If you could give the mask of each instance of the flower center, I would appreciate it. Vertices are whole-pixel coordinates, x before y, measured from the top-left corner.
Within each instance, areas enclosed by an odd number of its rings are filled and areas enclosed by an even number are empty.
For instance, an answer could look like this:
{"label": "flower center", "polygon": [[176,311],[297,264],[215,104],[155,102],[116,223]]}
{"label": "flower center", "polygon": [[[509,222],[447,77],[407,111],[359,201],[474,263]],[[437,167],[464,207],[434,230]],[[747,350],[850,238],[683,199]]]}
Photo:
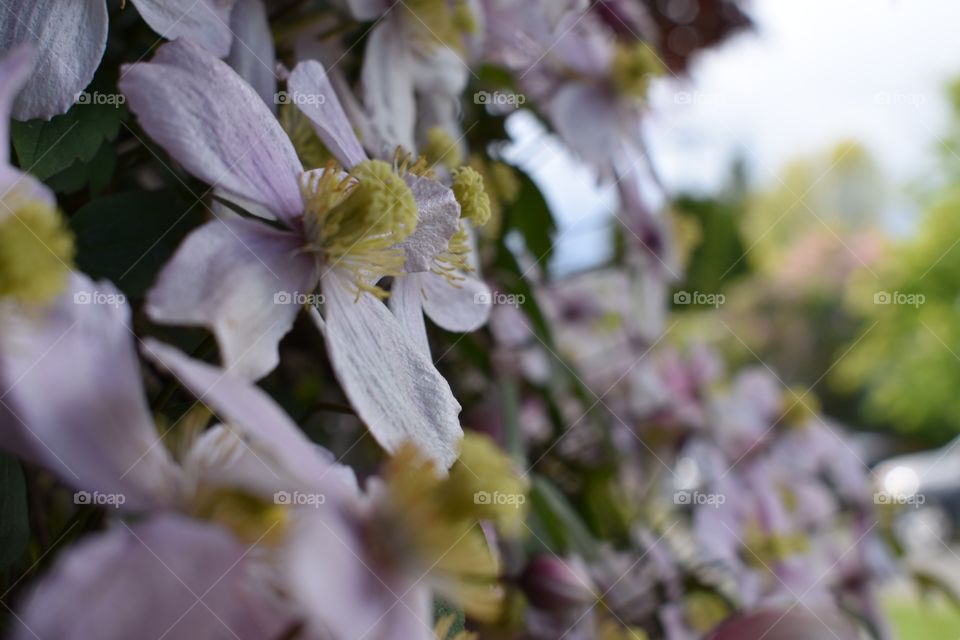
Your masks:
{"label": "flower center", "polygon": [[615,87],[620,93],[640,100],[646,96],[651,78],[663,74],[663,65],[651,48],[642,41],[632,45],[617,43],[615,51],[611,71],[612,81]]}
{"label": "flower center", "polygon": [[74,255],[73,237],[59,212],[49,205],[40,201],[31,201],[6,215],[0,214],[0,298],[12,298],[23,303],[42,303],[50,301],[64,290]]}
{"label": "flower center", "polygon": [[304,222],[311,248],[321,254],[330,266],[349,271],[352,275],[351,282],[358,296],[365,291],[383,298],[387,294],[375,284],[381,277],[401,275],[405,259],[404,251],[396,245],[413,233],[417,223],[417,206],[410,188],[388,163],[377,160],[363,160],[347,174],[333,163],[329,163],[323,171],[314,173],[300,185],[305,203]]}
{"label": "flower center", "polygon": [[461,8],[462,0],[455,0],[455,7],[447,0],[407,0],[399,7],[407,13],[407,23],[411,29],[414,41],[430,51],[439,46],[458,48],[462,46],[460,34],[465,27],[469,28],[475,21],[467,8],[465,13]]}
{"label": "flower center", "polygon": [[264,498],[241,490],[228,488],[218,488],[199,492],[192,507],[192,515],[200,519],[218,524],[230,530],[241,540],[250,544],[259,543],[270,545],[280,543],[286,530],[289,514],[285,506],[273,503]]}

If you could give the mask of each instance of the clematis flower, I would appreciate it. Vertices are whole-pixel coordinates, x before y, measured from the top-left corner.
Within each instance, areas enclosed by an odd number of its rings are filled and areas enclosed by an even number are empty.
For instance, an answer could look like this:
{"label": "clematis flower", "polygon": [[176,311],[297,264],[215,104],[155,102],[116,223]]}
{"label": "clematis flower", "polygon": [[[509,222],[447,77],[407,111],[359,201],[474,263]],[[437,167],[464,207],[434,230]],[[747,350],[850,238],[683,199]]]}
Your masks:
{"label": "clematis flower", "polygon": [[[4,3],[0,20],[0,52],[6,52],[26,42],[37,48],[38,56],[35,72],[14,105],[13,116],[18,120],[41,118],[47,120],[66,111],[76,102],[81,91],[91,82],[105,51],[108,27],[107,3],[103,0],[90,0],[63,2],[59,0],[13,0]],[[220,57],[227,56],[231,47],[230,16],[235,0],[130,0],[150,27],[161,36],[168,39],[188,38]]]}
{"label": "clematis flower", "polygon": [[[510,468],[510,460],[484,436],[466,434],[462,455],[447,477],[442,477],[435,465],[412,445],[405,446],[387,464],[380,479],[373,479],[356,501],[345,503],[341,511],[321,510],[300,521],[287,546],[286,582],[308,616],[307,629],[329,638],[402,638],[406,640],[433,640],[432,609],[434,596],[444,598],[461,606],[471,619],[492,623],[502,612],[503,588],[499,583],[500,561],[480,521],[496,521],[503,530],[518,530],[524,516],[525,484]],[[486,490],[488,500],[479,498]]]}
{"label": "clematis flower", "polygon": [[364,102],[376,135],[390,153],[397,145],[412,151],[417,120],[417,99],[420,94],[430,101],[456,105],[467,84],[469,69],[465,61],[464,35],[477,32],[480,28],[476,20],[480,13],[477,3],[466,0],[428,0],[412,2],[399,2],[395,0],[345,0],[351,12],[359,20],[377,20],[368,37],[361,76]]}
{"label": "clematis flower", "polygon": [[391,452],[410,439],[445,467],[453,461],[462,431],[457,418],[460,408],[444,379],[380,300],[386,294],[375,284],[381,277],[427,269],[446,247],[457,226],[459,209],[453,192],[436,181],[367,157],[349,124],[322,66],[314,61],[302,63],[291,73],[287,87],[296,94],[318,96],[301,107],[342,165],[304,172],[289,139],[261,99],[224,63],[190,42],[177,41],[162,46],[152,62],[129,66],[120,84],[143,128],[188,170],[276,224],[249,218],[216,219],[187,237],[148,294],[146,312],[157,322],[205,326],[216,336],[226,368],[252,378],[265,376],[278,362],[277,343],[290,328],[305,296],[320,286],[324,312],[311,314],[325,336],[329,358],[348,399],[376,439]]}

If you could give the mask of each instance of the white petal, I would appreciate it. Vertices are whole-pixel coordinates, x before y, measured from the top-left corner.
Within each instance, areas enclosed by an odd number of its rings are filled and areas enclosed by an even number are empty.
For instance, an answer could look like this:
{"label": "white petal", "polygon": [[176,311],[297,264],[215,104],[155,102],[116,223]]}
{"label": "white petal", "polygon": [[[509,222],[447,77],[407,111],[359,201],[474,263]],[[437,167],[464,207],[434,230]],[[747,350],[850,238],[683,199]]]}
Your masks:
{"label": "white petal", "polygon": [[245,467],[264,480],[256,485],[272,492],[282,490],[326,489],[337,491],[347,488],[339,485],[340,474],[333,472],[332,454],[313,444],[270,396],[250,382],[221,369],[190,358],[174,348],[148,338],[144,345],[144,354],[169,372],[195,396],[229,424],[231,430],[243,439],[244,454],[250,454]]}
{"label": "white petal", "polygon": [[144,396],[130,325],[130,312],[121,295],[109,282],[94,283],[76,274],[65,292],[48,313],[5,318],[5,329],[0,335],[0,377],[5,383],[0,398],[11,422],[2,425],[3,431],[18,431],[20,442],[29,448],[29,457],[43,464],[69,484],[90,491],[124,494],[126,507],[137,509],[174,504],[178,497],[179,472],[161,442]]}
{"label": "white petal", "polygon": [[389,307],[408,336],[421,348],[422,352],[429,356],[430,350],[424,318],[424,312],[422,304],[423,296],[423,281],[430,278],[432,274],[412,273],[395,279],[390,292]]}
{"label": "white petal", "polygon": [[418,208],[418,216],[417,227],[409,237],[398,245],[405,250],[407,259],[404,268],[408,273],[424,271],[428,271],[433,267],[436,256],[447,250],[450,240],[459,228],[460,208],[452,191],[437,181],[410,174],[405,178],[412,191]]}
{"label": "white petal", "polygon": [[364,103],[369,113],[374,131],[379,138],[376,142],[376,152],[391,156],[398,145],[409,151],[414,151],[414,128],[416,117],[415,97],[413,79],[413,60],[404,31],[399,9],[394,8],[372,31],[368,40],[361,76]]}
{"label": "white petal", "polygon": [[301,63],[291,72],[288,82],[288,87],[298,107],[313,123],[318,135],[327,147],[348,170],[367,157],[342,107],[335,91],[322,65],[316,61],[310,60]]}
{"label": "white petal", "polygon": [[275,113],[277,108],[274,96],[277,86],[274,45],[263,0],[237,0],[231,16],[231,27],[234,37],[227,62],[261,97],[270,110]]}
{"label": "white petal", "polygon": [[446,470],[456,458],[462,431],[458,418],[460,406],[453,396],[449,386],[430,360],[406,333],[384,304],[367,294],[355,301],[355,296],[346,290],[339,274],[331,271],[322,276],[321,284],[325,299],[325,338],[331,363],[350,402],[377,441],[389,452],[393,452],[405,441],[411,441]]}
{"label": "white petal", "polygon": [[29,45],[20,45],[4,54],[0,60],[0,167],[4,167],[9,164],[9,123],[13,102],[27,81],[34,67],[36,54],[34,48]]}
{"label": "white petal", "polygon": [[302,251],[302,239],[295,234],[278,230],[256,220],[233,219],[211,221],[190,234],[161,272],[155,285],[148,293],[146,311],[153,320],[162,323],[207,327],[216,336],[224,366],[235,374],[255,379],[261,378],[275,368],[279,361],[277,346],[280,340],[292,327],[295,318],[302,306],[297,296],[311,294],[317,281],[314,257]]}
{"label": "white petal", "polygon": [[106,3],[101,0],[6,0],[0,7],[0,51],[7,52],[22,44],[28,43],[37,48],[36,66],[29,81],[14,103],[13,116],[16,120],[47,119],[65,112],[75,103],[80,92],[91,82],[105,50],[108,22]]}
{"label": "white petal", "polygon": [[162,45],[150,63],[140,63],[124,67],[119,84],[144,130],[191,173],[212,185],[262,205],[292,226],[293,220],[302,214],[303,205],[297,178],[303,169],[290,140],[270,110],[256,92],[225,63],[197,46],[183,40]]}
{"label": "white petal", "polygon": [[492,295],[488,286],[482,281],[471,275],[462,275],[463,279],[454,283],[443,277],[435,274],[422,274],[423,309],[430,319],[443,329],[453,332],[469,332],[477,330],[487,322],[492,306]]}
{"label": "white petal", "polygon": [[142,18],[159,35],[169,40],[186,38],[203,47],[218,57],[225,57],[230,50],[232,35],[229,25],[230,15],[235,0],[132,0]]}

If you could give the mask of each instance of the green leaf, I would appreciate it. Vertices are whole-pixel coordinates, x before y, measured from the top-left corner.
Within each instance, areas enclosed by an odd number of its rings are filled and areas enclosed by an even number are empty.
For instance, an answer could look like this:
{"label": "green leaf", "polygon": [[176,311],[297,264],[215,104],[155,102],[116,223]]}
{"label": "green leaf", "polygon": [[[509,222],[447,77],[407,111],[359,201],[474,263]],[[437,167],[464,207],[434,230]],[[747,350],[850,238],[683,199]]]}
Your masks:
{"label": "green leaf", "polygon": [[7,567],[21,556],[26,548],[30,535],[27,507],[26,485],[22,469],[17,459],[9,455],[0,453],[0,569]]}
{"label": "green leaf", "polygon": [[125,107],[106,104],[76,104],[66,113],[55,117],[49,121],[35,120],[27,122],[12,122],[11,137],[20,167],[43,181],[65,170],[78,161],[89,162],[94,158],[103,143],[111,141],[116,137],[126,112]]}
{"label": "green leaf", "polygon": [[58,193],[69,194],[76,193],[88,185],[92,195],[97,195],[108,185],[116,167],[116,156],[110,145],[102,145],[93,159],[89,162],[78,161],[65,170],[51,177],[45,182]]}
{"label": "green leaf", "polygon": [[518,197],[505,213],[505,230],[517,230],[522,236],[527,248],[541,265],[547,265],[552,255],[556,225],[549,206],[541,193],[539,188],[527,174],[516,169],[521,185]]}
{"label": "green leaf", "polygon": [[130,297],[140,297],[153,282],[158,272],[188,232],[201,224],[203,207],[199,205],[191,207],[172,191],[134,192],[108,196],[93,201],[80,209],[69,221],[77,240],[77,263],[80,269],[95,279],[104,278],[111,280]]}
{"label": "green leaf", "polygon": [[539,521],[549,539],[550,550],[559,554],[574,552],[588,558],[596,552],[597,544],[587,527],[563,493],[544,477],[538,474],[533,476],[532,485],[530,494],[532,513]]}

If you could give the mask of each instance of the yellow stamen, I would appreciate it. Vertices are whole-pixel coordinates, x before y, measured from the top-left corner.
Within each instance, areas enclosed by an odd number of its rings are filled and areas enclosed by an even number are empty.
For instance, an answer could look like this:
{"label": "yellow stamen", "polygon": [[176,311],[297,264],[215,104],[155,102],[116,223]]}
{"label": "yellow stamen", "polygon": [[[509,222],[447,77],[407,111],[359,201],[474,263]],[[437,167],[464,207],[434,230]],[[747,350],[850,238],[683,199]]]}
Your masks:
{"label": "yellow stamen", "polygon": [[461,216],[469,220],[477,226],[482,226],[488,222],[491,214],[489,197],[486,192],[483,177],[475,170],[467,165],[454,171],[454,178],[452,188],[455,196],[461,207]]}
{"label": "yellow stamen", "polygon": [[409,26],[415,43],[419,44],[429,51],[441,46],[457,49],[462,48],[462,42],[455,14],[452,10],[447,0],[407,0],[399,5],[406,14],[406,22]]}
{"label": "yellow stamen", "polygon": [[457,141],[450,134],[440,127],[431,127],[427,133],[427,141],[422,150],[422,155],[430,165],[441,165],[453,170],[462,163],[462,155]]}
{"label": "yellow stamen", "polygon": [[618,43],[615,50],[611,72],[612,81],[617,90],[626,95],[639,99],[646,96],[651,79],[662,74],[664,69],[663,65],[650,46],[642,41],[632,45]]}
{"label": "yellow stamen", "polygon": [[284,104],[280,106],[279,118],[281,125],[288,135],[305,169],[316,169],[324,166],[331,160],[332,156],[318,136],[311,122],[296,105]]}
{"label": "yellow stamen", "polygon": [[289,517],[286,507],[274,503],[264,498],[236,489],[220,488],[198,492],[192,511],[194,517],[219,524],[230,530],[243,542],[273,545],[282,540]]}
{"label": "yellow stamen", "polygon": [[417,206],[410,188],[388,163],[377,160],[363,160],[346,175],[333,163],[328,164],[324,171],[313,176],[301,186],[305,203],[305,226],[313,248],[320,251],[329,264],[353,273],[352,284],[358,297],[363,291],[385,298],[387,293],[374,284],[383,276],[401,276],[405,258],[404,251],[396,246],[413,232],[417,223]]}
{"label": "yellow stamen", "polygon": [[22,205],[14,212],[0,211],[0,298],[11,298],[24,303],[42,303],[49,302],[64,290],[74,257],[74,246],[73,237],[60,213],[49,205],[40,201],[32,201]]}

